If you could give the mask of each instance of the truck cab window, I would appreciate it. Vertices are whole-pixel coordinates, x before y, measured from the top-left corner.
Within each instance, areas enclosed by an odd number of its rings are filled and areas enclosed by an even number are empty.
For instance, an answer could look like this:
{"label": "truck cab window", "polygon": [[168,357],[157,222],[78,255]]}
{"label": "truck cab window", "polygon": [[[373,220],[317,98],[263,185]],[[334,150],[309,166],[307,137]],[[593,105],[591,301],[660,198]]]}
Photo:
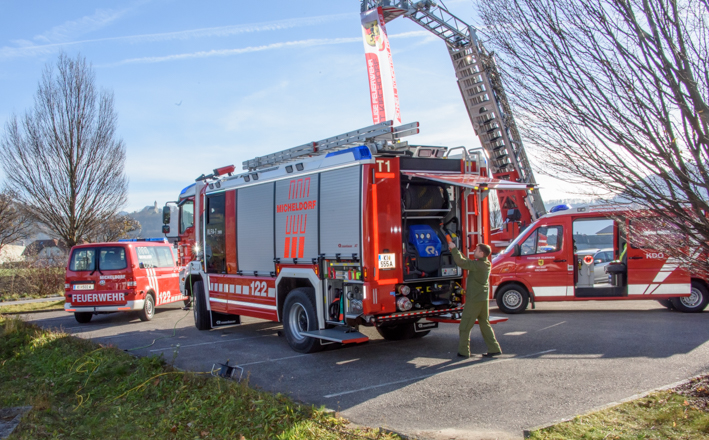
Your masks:
{"label": "truck cab window", "polygon": [[530,235],[521,245],[521,255],[532,255],[556,252],[562,249],[563,226],[541,226]]}
{"label": "truck cab window", "polygon": [[184,233],[186,229],[193,227],[194,223],[194,201],[188,201],[180,206],[180,226],[179,230],[180,234]]}

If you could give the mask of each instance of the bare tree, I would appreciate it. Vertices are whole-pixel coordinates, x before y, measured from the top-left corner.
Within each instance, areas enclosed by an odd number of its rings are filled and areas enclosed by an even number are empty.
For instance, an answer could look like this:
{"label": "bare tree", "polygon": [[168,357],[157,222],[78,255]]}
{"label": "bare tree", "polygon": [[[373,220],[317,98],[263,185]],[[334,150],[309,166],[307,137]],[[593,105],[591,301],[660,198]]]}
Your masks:
{"label": "bare tree", "polygon": [[36,94],[34,107],[26,112],[23,118],[13,115],[6,125],[4,136],[0,143],[0,160],[9,186],[29,213],[69,246],[95,235],[104,221],[113,217],[126,202],[127,179],[124,173],[125,149],[123,142],[116,137],[117,114],[113,109],[113,92],[96,90],[94,71],[80,55],[73,59],[61,53],[54,69],[50,64],[45,69]]}
{"label": "bare tree", "polygon": [[142,229],[140,222],[124,214],[118,214],[107,219],[103,222],[100,228],[96,230],[95,235],[88,237],[88,241],[93,242],[110,242],[126,238],[132,235],[139,234]]}
{"label": "bare tree", "polygon": [[5,190],[0,193],[0,252],[6,245],[14,243],[27,237],[33,225],[31,220],[25,211],[19,208],[12,193],[10,190]]}
{"label": "bare tree", "polygon": [[[631,202],[652,213],[658,223],[688,237],[692,253],[673,240],[656,240],[653,245],[689,264],[697,263],[695,250],[709,252],[709,104],[709,0],[480,0],[479,8],[490,38],[489,46],[494,48],[526,142],[534,149],[543,172],[569,182],[579,183],[616,202]],[[707,262],[699,261],[699,269],[709,269]]]}

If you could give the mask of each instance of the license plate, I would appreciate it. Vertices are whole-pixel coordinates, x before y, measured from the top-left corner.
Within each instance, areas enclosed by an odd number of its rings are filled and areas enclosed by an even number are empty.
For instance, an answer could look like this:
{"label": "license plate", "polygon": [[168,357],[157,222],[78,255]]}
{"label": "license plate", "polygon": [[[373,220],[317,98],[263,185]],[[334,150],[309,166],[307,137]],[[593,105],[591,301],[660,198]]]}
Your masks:
{"label": "license plate", "polygon": [[73,285],[73,290],[92,290],[94,289],[94,285],[92,284],[75,284],[77,285]]}
{"label": "license plate", "polygon": [[395,267],[395,254],[393,253],[388,253],[386,254],[379,254],[378,257],[379,265],[379,269],[394,269]]}

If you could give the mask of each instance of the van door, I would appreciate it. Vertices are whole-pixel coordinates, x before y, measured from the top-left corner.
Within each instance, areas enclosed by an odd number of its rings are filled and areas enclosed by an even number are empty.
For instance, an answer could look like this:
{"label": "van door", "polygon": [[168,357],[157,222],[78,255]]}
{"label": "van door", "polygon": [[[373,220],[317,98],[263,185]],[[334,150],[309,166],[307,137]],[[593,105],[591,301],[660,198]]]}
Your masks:
{"label": "van door", "polygon": [[155,295],[155,305],[157,306],[183,299],[179,289],[178,269],[175,264],[171,250],[166,246],[136,246],[136,252],[140,266],[136,271],[147,279],[148,290],[152,290]]}
{"label": "van door", "polygon": [[540,225],[520,243],[520,254],[515,259],[517,277],[531,286],[535,298],[558,298],[573,295],[573,266],[571,262],[572,243],[568,236],[570,232],[563,222],[557,222]]}
{"label": "van door", "polygon": [[[691,293],[691,281],[686,271],[680,269],[677,262],[666,255],[651,248],[653,239],[658,234],[669,234],[673,231],[659,231],[657,222],[652,220],[634,219],[628,221],[631,233],[630,242],[626,252],[627,265],[628,295],[687,295]],[[682,241],[678,237],[678,244]]]}

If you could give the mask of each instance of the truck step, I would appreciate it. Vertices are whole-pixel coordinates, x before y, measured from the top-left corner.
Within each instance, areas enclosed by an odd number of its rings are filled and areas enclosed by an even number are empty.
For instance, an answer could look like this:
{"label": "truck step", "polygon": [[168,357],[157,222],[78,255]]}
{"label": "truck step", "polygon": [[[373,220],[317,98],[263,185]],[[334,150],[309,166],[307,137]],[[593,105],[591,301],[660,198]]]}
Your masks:
{"label": "truck step", "polygon": [[318,339],[341,343],[343,344],[356,343],[361,343],[369,341],[369,338],[363,334],[345,327],[334,327],[336,328],[325,329],[314,331],[302,332],[303,335]]}
{"label": "truck step", "polygon": [[[455,317],[450,315],[441,315],[439,316],[426,318],[428,321],[442,323],[460,323],[460,318]],[[508,321],[508,317],[489,316],[489,320],[490,324],[495,324],[503,322]],[[478,322],[476,319],[476,325]]]}

